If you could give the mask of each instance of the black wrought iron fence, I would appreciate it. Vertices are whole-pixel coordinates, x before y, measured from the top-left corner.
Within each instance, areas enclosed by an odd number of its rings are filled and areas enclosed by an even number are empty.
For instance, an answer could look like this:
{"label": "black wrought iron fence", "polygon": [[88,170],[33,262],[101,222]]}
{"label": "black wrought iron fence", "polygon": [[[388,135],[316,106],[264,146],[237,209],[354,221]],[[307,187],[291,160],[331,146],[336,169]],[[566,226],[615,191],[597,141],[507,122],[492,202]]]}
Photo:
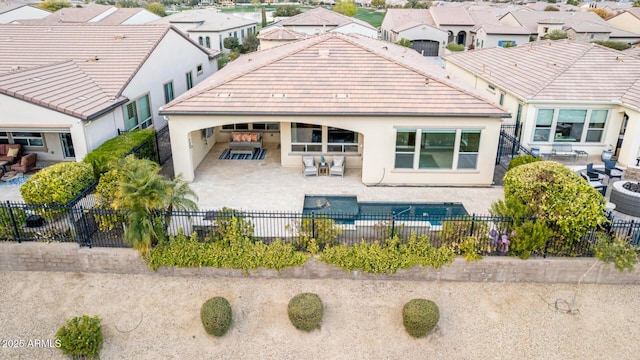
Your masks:
{"label": "black wrought iron fence", "polygon": [[[445,245],[456,248],[462,240],[471,237],[482,254],[503,253],[508,247],[510,218],[482,215],[460,216],[426,215],[350,214],[346,213],[322,214],[295,212],[216,210],[212,211],[173,211],[169,213],[159,212],[154,215],[154,220],[161,224],[167,235],[182,232],[187,235],[196,234],[200,241],[210,241],[228,234],[230,227],[237,227],[235,231],[267,243],[279,239],[297,244],[302,237],[313,238],[326,243],[351,245],[362,242],[382,241],[391,237],[397,237],[402,241],[407,241],[413,236],[427,236],[434,247]],[[127,224],[123,212],[75,205],[70,207],[42,207],[8,202],[0,205],[0,240],[11,241],[47,241],[76,242],[82,246],[95,247],[128,247],[123,238]],[[562,244],[549,241],[544,250],[533,254],[539,256],[592,256],[596,229],[583,235],[583,240],[568,248]],[[628,221],[615,221],[603,230],[621,237],[636,246],[640,246],[640,222]],[[56,214],[44,216],[41,222],[30,221],[29,217],[34,214]]]}

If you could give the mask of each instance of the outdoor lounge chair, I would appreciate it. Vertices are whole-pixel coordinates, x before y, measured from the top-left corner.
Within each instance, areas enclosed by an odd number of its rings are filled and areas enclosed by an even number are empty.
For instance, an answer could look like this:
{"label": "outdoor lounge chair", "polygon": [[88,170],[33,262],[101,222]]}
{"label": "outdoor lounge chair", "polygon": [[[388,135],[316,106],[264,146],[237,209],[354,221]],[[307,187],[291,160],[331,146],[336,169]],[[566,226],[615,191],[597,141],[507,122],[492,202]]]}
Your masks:
{"label": "outdoor lounge chair", "polygon": [[303,167],[303,172],[304,176],[318,176],[318,167],[313,156],[304,156],[302,157]]}
{"label": "outdoor lounge chair", "polygon": [[11,166],[11,170],[25,173],[29,171],[35,167],[36,166],[36,162],[37,154],[35,153],[31,153],[26,155],[23,155],[19,162]]}
{"label": "outdoor lounge chair", "polygon": [[343,177],[344,176],[345,166],[345,157],[343,156],[335,156],[333,159],[332,163],[330,168],[329,175],[338,175]]}
{"label": "outdoor lounge chair", "polygon": [[621,178],[623,174],[624,170],[621,169],[616,167],[616,161],[614,160],[606,160],[605,162],[604,160],[605,168],[604,172],[608,178],[608,182],[610,182],[612,178],[614,178],[621,179]]}

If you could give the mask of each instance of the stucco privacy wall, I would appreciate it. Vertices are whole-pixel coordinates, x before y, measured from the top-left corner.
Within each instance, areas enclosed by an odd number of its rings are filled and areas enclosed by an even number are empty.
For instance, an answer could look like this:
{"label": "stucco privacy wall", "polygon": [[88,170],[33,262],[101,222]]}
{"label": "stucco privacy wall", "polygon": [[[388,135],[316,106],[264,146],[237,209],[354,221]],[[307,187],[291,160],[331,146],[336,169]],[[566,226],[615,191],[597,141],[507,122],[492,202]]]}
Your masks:
{"label": "stucco privacy wall", "polygon": [[[521,260],[513,257],[486,257],[482,260],[468,263],[462,258],[458,258],[450,265],[442,267],[439,271],[432,269],[413,268],[408,270],[400,270],[396,274],[389,276],[367,274],[360,271],[347,272],[340,268],[310,259],[301,267],[284,269],[280,274],[273,270],[259,270],[246,275],[240,270],[209,268],[160,268],[155,274],[162,276],[236,277],[321,279],[325,278],[338,279],[436,281],[497,282],[568,283],[577,283],[586,272],[583,283],[622,285],[640,285],[640,270],[622,273],[592,258],[562,258]],[[0,270],[19,271],[56,271],[139,274],[154,274],[147,266],[135,250],[129,249],[95,248],[80,248],[77,244],[63,243],[23,243],[5,242],[0,244]]]}
{"label": "stucco privacy wall", "polygon": [[[169,118],[175,174],[183,174],[185,180],[193,181],[195,169],[213,145],[210,140],[204,146],[204,140],[199,134],[200,129],[228,124],[258,122],[267,122],[280,123],[281,166],[300,167],[302,153],[291,153],[290,121],[336,127],[360,133],[360,152],[361,160],[353,156],[347,158],[347,167],[357,167],[361,161],[363,183],[368,185],[381,184],[469,186],[491,186],[493,179],[493,172],[501,122],[500,118],[440,118],[418,117],[353,117],[329,116],[325,117],[311,116],[293,118],[285,116],[195,116],[173,115]],[[472,170],[395,170],[395,157],[396,129],[465,129],[482,130],[477,168]],[[321,154],[310,153],[310,155],[320,156]],[[323,154],[329,157],[333,154]]]}

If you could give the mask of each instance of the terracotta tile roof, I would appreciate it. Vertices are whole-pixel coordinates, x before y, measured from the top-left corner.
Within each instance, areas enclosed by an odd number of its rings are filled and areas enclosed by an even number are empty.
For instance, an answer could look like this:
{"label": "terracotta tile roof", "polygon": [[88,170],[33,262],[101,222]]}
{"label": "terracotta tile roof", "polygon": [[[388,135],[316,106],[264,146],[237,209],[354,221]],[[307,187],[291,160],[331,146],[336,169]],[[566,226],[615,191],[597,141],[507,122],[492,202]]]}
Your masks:
{"label": "terracotta tile roof", "polygon": [[495,25],[481,25],[473,29],[475,33],[481,28],[485,30],[487,34],[494,34],[515,35],[526,35],[530,34],[529,30],[523,27],[517,26]]}
{"label": "terracotta tile roof", "polygon": [[182,11],[159,19],[150,23],[152,24],[193,23],[195,26],[187,31],[212,31],[216,32],[256,24],[256,21],[246,19],[226,13],[221,13],[214,9],[199,9],[195,10]]}
{"label": "terracotta tile roof", "polygon": [[276,40],[288,41],[301,39],[307,36],[306,34],[294,31],[290,29],[282,27],[276,26],[260,32],[260,34],[256,37],[261,40],[267,40],[278,41]]}
{"label": "terracotta tile roof", "polygon": [[88,6],[80,8],[75,8],[71,7],[67,8],[63,8],[40,20],[49,23],[59,22],[72,23],[85,23],[98,16],[106,12],[116,10],[114,6],[106,5],[93,4]]}
{"label": "terracotta tile roof", "polygon": [[564,41],[539,41],[511,48],[498,47],[453,54],[445,56],[445,61],[458,65],[474,73],[492,83],[523,98],[531,100],[550,100],[616,102],[626,99],[628,105],[640,108],[640,100],[637,96],[640,73],[640,59],[631,55],[594,44]]}
{"label": "terracotta tile roof", "polygon": [[429,9],[436,23],[440,26],[452,26],[456,25],[461,26],[474,26],[475,22],[463,6],[445,6],[443,7],[433,7]]}
{"label": "terracotta tile roof", "polygon": [[432,17],[430,11],[427,9],[388,9],[385,15],[384,21],[385,23],[385,27],[395,32],[400,32],[424,24],[432,26],[436,26],[435,22]]}
{"label": "terracotta tile roof", "polygon": [[0,14],[1,14],[20,8],[26,6],[32,6],[28,4],[10,3],[6,2],[2,2],[1,4],[0,2]]}
{"label": "terracotta tile roof", "polygon": [[611,27],[589,21],[583,21],[566,27],[566,29],[572,29],[579,33],[611,33]]}
{"label": "terracotta tile roof", "polygon": [[447,73],[411,49],[354,34],[347,35],[330,32],[262,51],[242,56],[166,106],[160,114],[211,114],[294,115],[413,116],[440,116],[507,117],[507,110],[490,102],[462,85],[458,85],[447,78]]}
{"label": "terracotta tile roof", "polygon": [[[565,27],[573,26],[585,21],[589,21],[593,23],[608,27],[607,23],[603,19],[593,12],[510,12],[519,23],[531,31],[531,33],[537,33],[538,23],[559,24],[565,24]],[[503,15],[507,16],[508,14]]]}
{"label": "terracotta tile roof", "polygon": [[[65,25],[0,25],[0,93],[24,99],[68,114],[86,119],[104,110],[106,105],[105,98],[113,102],[121,99],[122,92],[132,78],[167,32],[172,31],[182,34],[168,25],[93,25],[67,24]],[[74,101],[86,97],[90,99]]]}
{"label": "terracotta tile roof", "polygon": [[134,16],[138,14],[147,10],[140,8],[118,8],[117,10],[99,21],[100,24],[105,25],[118,25],[122,24]]}
{"label": "terracotta tile roof", "polygon": [[336,12],[320,7],[318,7],[302,13],[282,20],[276,23],[277,25],[284,26],[332,26],[337,27],[352,23],[356,23],[364,27],[375,29],[376,28],[364,21],[350,17],[345,16]]}

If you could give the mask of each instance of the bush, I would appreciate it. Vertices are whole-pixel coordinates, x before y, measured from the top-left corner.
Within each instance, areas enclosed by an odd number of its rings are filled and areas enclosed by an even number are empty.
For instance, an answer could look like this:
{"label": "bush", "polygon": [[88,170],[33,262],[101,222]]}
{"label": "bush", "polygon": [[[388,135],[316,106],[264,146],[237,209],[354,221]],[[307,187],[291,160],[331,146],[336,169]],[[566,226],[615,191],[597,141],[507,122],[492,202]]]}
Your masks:
{"label": "bush", "polygon": [[202,323],[207,333],[219,337],[225,335],[232,323],[232,309],[228,301],[222,297],[215,297],[208,300],[202,305],[200,313]]}
{"label": "bush", "polygon": [[28,204],[65,205],[79,195],[93,184],[95,180],[91,166],[85,163],[67,162],[63,162],[45,168],[37,172],[26,181],[20,189],[23,200]]}
{"label": "bush", "polygon": [[348,271],[356,269],[375,274],[393,274],[399,269],[408,269],[417,265],[422,266],[431,266],[436,269],[447,263],[453,262],[455,256],[453,251],[445,246],[434,248],[431,244],[429,238],[425,235],[417,236],[412,234],[407,243],[399,244],[398,237],[386,239],[382,244],[376,241],[372,244],[362,242],[353,246],[341,245],[327,248],[319,255],[319,260],[327,263],[336,265]]}
{"label": "bush", "polygon": [[268,245],[260,241],[254,242],[247,238],[228,238],[229,242],[223,241],[217,241],[204,243],[199,241],[195,233],[190,237],[185,236],[180,230],[176,236],[170,236],[170,241],[163,241],[151,250],[148,260],[148,265],[155,271],[161,266],[194,267],[213,267],[237,269],[241,269],[245,271],[262,267],[266,269],[275,269],[280,272],[284,267],[301,266],[307,259],[307,255],[295,250],[294,246],[279,239]]}
{"label": "bush", "polygon": [[629,49],[631,45],[625,42],[619,41],[593,41],[593,43],[610,48],[621,51]]}
{"label": "bush", "polygon": [[117,161],[123,158],[137,148],[143,147],[135,156],[140,159],[157,160],[155,145],[155,129],[144,129],[131,131],[115,137],[105,142],[100,146],[89,153],[82,161],[92,165],[95,173],[96,178],[110,169],[113,161]]}
{"label": "bush", "polygon": [[523,155],[515,157],[509,162],[508,169],[506,170],[511,170],[511,169],[516,167],[522,165],[534,162],[541,161],[541,159],[533,156],[531,155]]}
{"label": "bush", "polygon": [[452,43],[448,43],[446,48],[451,51],[455,52],[464,51],[465,47],[463,44],[458,44],[451,42]]}
{"label": "bush", "polygon": [[100,318],[98,316],[92,317],[85,315],[81,317],[75,317],[68,320],[65,325],[58,330],[55,336],[56,342],[65,355],[70,355],[75,359],[79,358],[88,359],[98,359],[103,343],[103,337]]}
{"label": "bush", "polygon": [[311,293],[301,293],[291,299],[288,305],[288,315],[291,322],[297,329],[307,331],[313,330],[319,327],[323,316],[323,303],[318,295]]}
{"label": "bush", "polygon": [[[9,208],[5,206],[0,206],[0,240],[15,240],[15,231],[11,217],[12,213],[16,224],[24,224],[26,221],[27,215],[24,209],[12,207],[11,209],[11,213],[9,212]],[[18,226],[18,231],[22,236],[23,230],[22,226]]]}
{"label": "bush", "polygon": [[425,337],[430,331],[434,329],[438,322],[440,316],[438,306],[433,301],[424,299],[413,299],[404,305],[402,313],[404,327],[409,334],[414,337],[417,338]]}
{"label": "bush", "polygon": [[507,171],[504,178],[504,189],[505,201],[499,205],[503,209],[497,212],[502,216],[509,212],[528,217],[534,217],[545,222],[553,232],[553,237],[556,242],[557,250],[567,251],[576,243],[581,241],[581,237],[589,231],[605,223],[604,208],[606,202],[603,196],[576,173],[572,170],[556,162],[546,161],[541,161],[519,166]]}

